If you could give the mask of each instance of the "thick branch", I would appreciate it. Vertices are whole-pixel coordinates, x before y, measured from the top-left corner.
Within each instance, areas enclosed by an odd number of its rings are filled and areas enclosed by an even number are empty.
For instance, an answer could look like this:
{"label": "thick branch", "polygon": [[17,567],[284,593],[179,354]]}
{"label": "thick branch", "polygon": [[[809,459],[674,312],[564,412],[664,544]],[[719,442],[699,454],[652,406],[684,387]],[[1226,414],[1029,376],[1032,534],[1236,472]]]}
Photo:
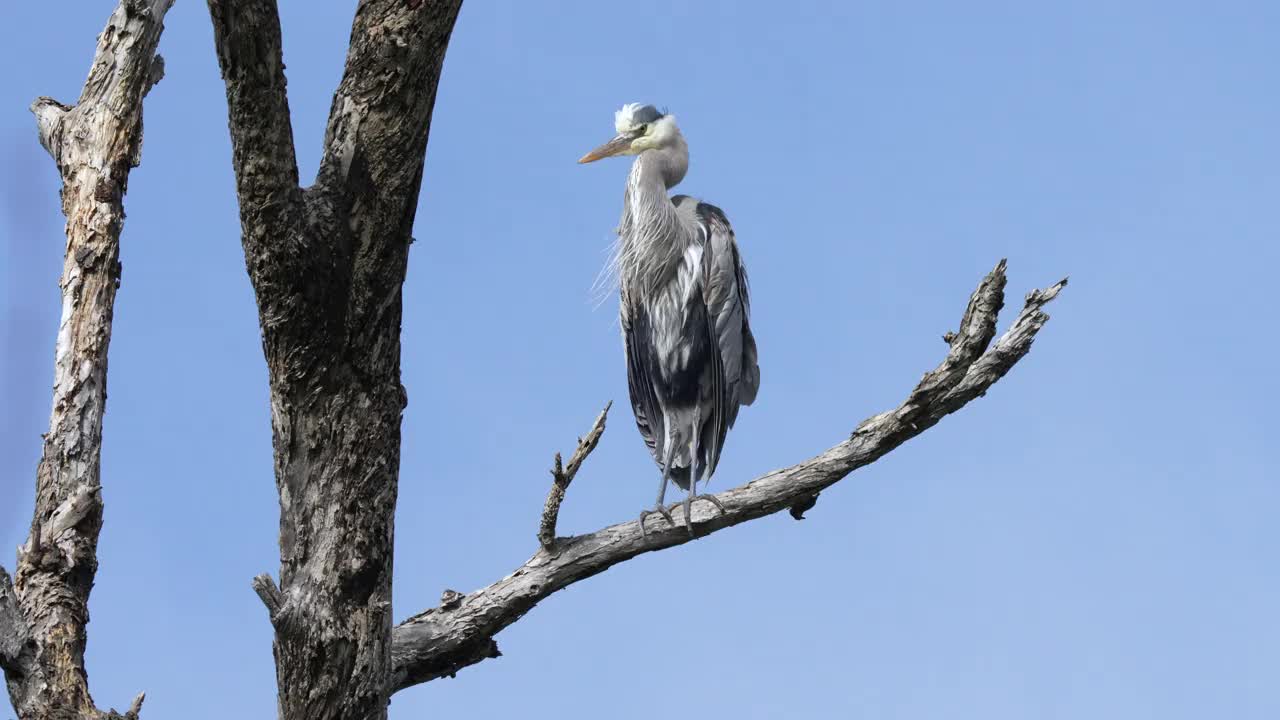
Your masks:
{"label": "thick branch", "polygon": [[[142,98],[159,77],[156,50],[171,0],[121,0],[99,37],[95,56],[77,104],[72,108],[42,97],[32,105],[40,140],[57,164],[63,182],[62,203],[66,219],[66,255],[60,284],[63,310],[56,342],[52,413],[37,474],[36,501],[30,535],[19,554],[15,584],[10,590],[7,575],[0,576],[0,649],[12,702],[20,718],[69,717],[102,717],[90,698],[83,661],[89,596],[97,566],[96,547],[103,514],[100,480],[100,446],[106,395],[107,356],[115,297],[120,280],[119,237],[124,220],[123,201],[130,169],[138,164],[142,138]],[[8,633],[20,620],[24,627],[21,637]]]}
{"label": "thick branch", "polygon": [[[819,492],[906,442],[986,391],[1029,351],[1033,338],[1048,318],[1040,309],[1057,295],[1066,280],[1046,290],[1031,293],[1012,327],[991,347],[997,315],[1003,303],[1005,262],[1001,261],[974,292],[957,333],[949,333],[949,353],[940,366],[926,374],[901,406],[863,421],[848,439],[803,463],[767,474],[716,496],[727,510],[722,514],[710,503],[696,503],[693,520],[698,537],[792,507],[810,505]],[[395,628],[393,685],[397,690],[454,673],[460,668],[484,660],[496,634],[519,618],[541,600],[555,592],[638,555],[682,544],[691,539],[683,527],[652,526],[645,537],[637,521],[630,521],[581,536],[558,539],[554,553],[540,551],[510,575],[461,599],[453,608],[435,608],[410,618]]]}
{"label": "thick branch", "polygon": [[[438,78],[451,32],[461,5],[461,0],[366,0],[358,5],[343,77],[333,99],[326,133],[320,179],[333,190],[341,191],[348,201],[379,201],[397,206],[416,207],[421,169],[423,165]],[[374,189],[381,191],[381,197],[369,196]]]}
{"label": "thick branch", "polygon": [[260,228],[263,232],[245,232],[246,247],[256,252],[272,252],[272,246],[298,221],[297,212],[301,198],[286,87],[279,18],[275,0],[208,0],[218,58],[226,89],[237,191],[243,219],[252,219],[254,228]]}
{"label": "thick branch", "polygon": [[553,482],[544,505],[538,535],[540,545],[546,550],[551,550],[554,543],[559,510],[568,487],[582,464],[597,445],[604,431],[608,412],[611,407],[611,400],[598,416],[588,434],[583,438],[579,438],[577,447],[567,466],[563,466],[560,454],[556,453],[552,472]]}
{"label": "thick branch", "polygon": [[[345,315],[345,347],[392,349],[383,345],[396,335],[394,352],[398,355],[402,283],[406,274],[408,249],[418,201],[437,86],[449,39],[463,0],[365,0],[357,7],[343,78],[333,97],[316,188],[317,202],[341,221],[341,233],[331,233],[328,248],[350,262],[343,265],[349,285]],[[366,372],[361,359],[354,360],[359,372]]]}

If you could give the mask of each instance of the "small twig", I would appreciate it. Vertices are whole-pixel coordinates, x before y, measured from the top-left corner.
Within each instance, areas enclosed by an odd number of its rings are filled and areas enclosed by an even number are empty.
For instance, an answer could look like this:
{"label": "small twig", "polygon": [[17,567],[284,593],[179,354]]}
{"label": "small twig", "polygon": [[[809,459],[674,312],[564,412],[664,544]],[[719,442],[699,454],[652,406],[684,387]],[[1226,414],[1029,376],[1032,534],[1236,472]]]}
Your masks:
{"label": "small twig", "polygon": [[544,505],[538,535],[539,541],[543,549],[550,550],[554,542],[559,510],[568,487],[584,461],[596,447],[605,428],[607,415],[612,403],[611,400],[598,416],[588,434],[583,438],[579,438],[578,445],[567,465],[562,465],[561,455],[556,452],[552,471],[553,483]]}
{"label": "small twig", "polygon": [[457,607],[465,596],[463,593],[450,589],[445,589],[442,593],[440,607],[442,609],[451,609]]}
{"label": "small twig", "polygon": [[145,697],[145,692],[140,692],[132,702],[130,707],[125,716],[134,720],[138,719]]}
{"label": "small twig", "polygon": [[269,574],[264,573],[254,577],[252,581],[252,587],[267,608],[270,620],[274,624],[284,604],[284,596]]}

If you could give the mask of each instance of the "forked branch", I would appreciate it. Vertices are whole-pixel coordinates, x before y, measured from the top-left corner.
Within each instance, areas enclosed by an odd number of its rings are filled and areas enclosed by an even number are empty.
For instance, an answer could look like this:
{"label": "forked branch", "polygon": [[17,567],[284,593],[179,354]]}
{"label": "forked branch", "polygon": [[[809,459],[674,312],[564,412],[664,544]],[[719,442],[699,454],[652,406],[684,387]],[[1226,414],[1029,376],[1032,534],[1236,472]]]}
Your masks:
{"label": "forked branch", "polygon": [[461,0],[362,0],[356,4],[345,67],[331,107],[317,179],[305,189],[299,187],[289,113],[276,0],[207,0],[226,91],[245,261],[257,301],[269,379],[275,470],[281,513],[279,586],[262,574],[253,583],[272,620],[281,719],[385,718],[388,698],[392,552],[402,413],[409,399],[400,379],[402,292],[438,79]]}
{"label": "forked branch", "polygon": [[556,453],[552,470],[553,482],[543,509],[538,535],[540,544],[544,550],[551,550],[554,543],[559,510],[569,486],[584,461],[596,447],[605,428],[607,416],[612,404],[611,400],[598,416],[588,434],[578,440],[578,445],[567,466],[563,465],[560,454]]}
{"label": "forked branch", "polygon": [[[1067,284],[1065,279],[1049,288],[1030,293],[1011,327],[994,343],[996,320],[1004,301],[1005,264],[1003,260],[986,276],[973,294],[957,331],[947,334],[948,354],[938,367],[926,374],[900,406],[862,421],[847,440],[802,463],[769,473],[716,496],[726,510],[722,514],[709,503],[696,505],[692,520],[698,537],[789,508],[808,509],[820,492],[858,468],[871,463],[984,393],[1030,350],[1034,337],[1049,317],[1041,310]],[[691,539],[684,527],[656,524],[644,536],[636,520],[607,527],[586,535],[557,539],[552,551],[540,550],[511,574],[450,604],[417,614],[394,628],[392,686],[397,690],[454,673],[459,669],[495,655],[494,637],[547,596],[638,555],[683,544]]]}

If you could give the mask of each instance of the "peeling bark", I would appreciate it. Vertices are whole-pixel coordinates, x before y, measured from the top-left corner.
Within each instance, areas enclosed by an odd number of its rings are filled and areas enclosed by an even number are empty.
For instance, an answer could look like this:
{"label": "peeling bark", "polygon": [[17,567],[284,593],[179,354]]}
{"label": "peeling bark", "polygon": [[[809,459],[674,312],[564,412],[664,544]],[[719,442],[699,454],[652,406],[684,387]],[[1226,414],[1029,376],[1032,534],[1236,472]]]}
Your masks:
{"label": "peeling bark", "polygon": [[[171,0],[123,0],[116,8],[99,38],[94,60],[77,105],[68,106],[43,96],[32,105],[40,141],[53,158],[62,178],[62,206],[66,219],[66,254],[61,278],[62,312],[56,344],[52,413],[37,474],[36,504],[29,539],[19,550],[14,583],[0,569],[0,654],[9,693],[19,719],[121,717],[119,713],[98,711],[90,697],[84,663],[88,601],[97,567],[96,548],[103,515],[100,479],[100,450],[106,395],[107,356],[116,292],[120,282],[119,238],[124,219],[123,202],[130,170],[139,163],[142,139],[142,99],[164,70],[156,50]],[[124,717],[136,717],[142,702],[141,694]]]}

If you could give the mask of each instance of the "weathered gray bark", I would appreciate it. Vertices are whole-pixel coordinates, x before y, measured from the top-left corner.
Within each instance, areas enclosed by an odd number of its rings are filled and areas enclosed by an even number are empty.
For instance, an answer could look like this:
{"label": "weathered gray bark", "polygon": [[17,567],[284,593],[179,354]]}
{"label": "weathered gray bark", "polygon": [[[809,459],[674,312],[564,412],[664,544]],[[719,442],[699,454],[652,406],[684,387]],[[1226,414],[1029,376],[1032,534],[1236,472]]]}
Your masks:
{"label": "weathered gray bark", "polygon": [[[990,349],[1004,297],[1005,265],[1003,260],[984,279],[971,298],[957,332],[945,335],[950,351],[940,366],[925,375],[901,406],[863,421],[847,440],[798,465],[768,473],[748,483],[715,495],[727,510],[722,514],[710,503],[695,503],[692,520],[698,537],[789,508],[795,517],[812,507],[820,492],[858,468],[871,463],[984,393],[1030,350],[1034,337],[1049,318],[1041,309],[1059,293],[1066,281],[1028,295],[1024,307],[1007,332]],[[494,636],[549,595],[640,554],[684,544],[692,539],[682,525],[671,527],[651,520],[646,538],[636,521],[611,526],[586,535],[557,539],[503,579],[467,595],[451,594],[440,606],[414,616],[394,628],[392,685],[397,690],[454,673],[467,666],[499,655]],[[599,436],[593,429],[592,447]]]}
{"label": "weathered gray bark", "polygon": [[[164,70],[156,49],[171,0],[124,0],[116,7],[98,41],[95,57],[77,105],[70,107],[42,97],[33,104],[40,141],[53,157],[62,178],[62,205],[66,219],[66,253],[61,280],[62,314],[56,345],[52,414],[37,472],[36,502],[29,538],[19,551],[14,581],[0,568],[0,656],[10,697],[20,719],[121,717],[117,712],[97,710],[89,693],[84,663],[88,601],[97,567],[96,547],[103,516],[99,463],[106,394],[107,356],[114,302],[120,280],[119,237],[124,220],[123,201],[130,169],[139,163],[142,139],[142,99]],[[141,693],[124,717],[136,717],[143,699]]]}
{"label": "weathered gray bark", "polygon": [[317,181],[305,190],[299,187],[285,86],[277,8],[274,0],[208,0],[227,97],[246,264],[257,298],[270,384],[276,479],[281,505],[279,589],[264,575],[253,581],[273,620],[280,718],[384,718],[389,697],[393,526],[399,461],[401,412],[407,401],[400,379],[401,294],[438,77],[461,0],[362,0],[356,11],[344,75],[334,97]]}

